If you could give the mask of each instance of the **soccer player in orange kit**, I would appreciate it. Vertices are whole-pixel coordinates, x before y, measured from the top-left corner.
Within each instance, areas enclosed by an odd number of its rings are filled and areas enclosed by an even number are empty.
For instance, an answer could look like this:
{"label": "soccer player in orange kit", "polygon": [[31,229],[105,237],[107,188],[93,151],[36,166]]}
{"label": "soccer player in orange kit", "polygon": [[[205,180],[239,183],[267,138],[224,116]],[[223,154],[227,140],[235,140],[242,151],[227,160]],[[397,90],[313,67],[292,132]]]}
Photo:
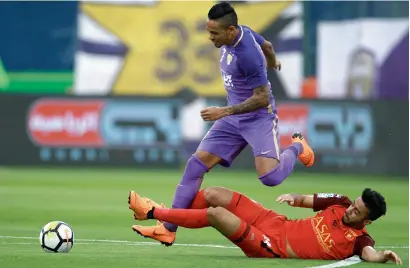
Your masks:
{"label": "soccer player in orange kit", "polygon": [[[403,264],[398,255],[390,250],[376,251],[374,247],[375,242],[368,234],[365,227],[386,213],[386,204],[382,195],[368,188],[364,190],[361,196],[352,201],[347,197],[336,194],[319,193],[312,195],[283,194],[276,199],[279,203],[287,202],[289,206],[311,208],[315,211],[319,211],[315,216],[302,219],[291,220],[284,216],[264,207],[260,204],[240,193],[221,187],[211,187],[199,191],[189,209],[169,209],[159,205],[150,199],[141,197],[133,190],[129,195],[129,208],[133,210],[135,220],[155,219],[172,223],[187,228],[201,228],[211,226],[216,229],[242,250],[246,256],[256,258],[288,258],[338,260],[345,259],[357,254],[362,260],[370,262],[386,262],[390,260],[398,264]],[[133,230],[144,236],[148,236],[146,228],[141,229],[140,225],[133,225]],[[152,232],[157,232],[157,228],[152,228]]]}

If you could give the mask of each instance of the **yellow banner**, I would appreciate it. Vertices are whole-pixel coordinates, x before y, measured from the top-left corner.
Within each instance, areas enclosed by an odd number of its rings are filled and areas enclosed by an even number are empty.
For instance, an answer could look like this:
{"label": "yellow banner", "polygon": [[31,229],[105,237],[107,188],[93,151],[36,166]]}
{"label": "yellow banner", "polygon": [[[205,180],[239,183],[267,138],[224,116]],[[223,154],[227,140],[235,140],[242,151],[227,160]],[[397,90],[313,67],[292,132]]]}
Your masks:
{"label": "yellow banner", "polygon": [[[117,95],[132,95],[169,96],[174,94],[184,87],[190,87],[200,95],[207,96],[225,95],[219,69],[219,51],[208,39],[208,34],[205,29],[205,24],[208,11],[215,2],[201,1],[191,2],[177,1],[165,1],[152,5],[145,6],[137,5],[104,4],[90,2],[82,4],[82,10],[101,25],[120,39],[129,49],[121,71],[117,75],[112,92]],[[291,4],[291,0],[282,2],[263,2],[235,5],[240,24],[247,25],[259,33],[271,24],[284,9]]]}

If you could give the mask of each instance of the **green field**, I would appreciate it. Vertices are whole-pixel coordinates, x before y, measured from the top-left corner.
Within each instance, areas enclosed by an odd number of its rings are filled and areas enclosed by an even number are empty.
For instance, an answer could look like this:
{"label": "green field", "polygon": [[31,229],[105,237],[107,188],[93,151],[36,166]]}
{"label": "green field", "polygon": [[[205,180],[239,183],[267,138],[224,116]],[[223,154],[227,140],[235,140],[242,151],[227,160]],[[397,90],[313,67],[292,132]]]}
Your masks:
{"label": "green field", "polygon": [[[263,259],[248,259],[226,239],[216,231],[210,228],[191,230],[180,228],[175,245],[168,248],[156,244],[133,233],[130,227],[135,223],[127,203],[128,191],[134,190],[157,201],[170,206],[175,187],[183,171],[94,170],[78,169],[15,169],[1,168],[0,176],[0,267],[66,267],[97,268],[114,267],[189,267],[202,268],[213,267],[217,268],[228,267],[242,268],[249,267],[309,267],[330,264],[335,262],[323,261]],[[375,240],[377,248],[393,248],[402,258],[404,263],[403,267],[408,267],[409,259],[408,247],[409,239],[409,185],[407,179],[381,177],[313,174],[295,173],[278,187],[270,188],[264,186],[258,181],[255,172],[241,172],[217,170],[208,174],[202,186],[225,186],[244,193],[268,207],[293,218],[308,216],[314,213],[306,209],[290,207],[276,204],[274,200],[280,193],[289,193],[338,192],[354,198],[361,194],[363,187],[371,187],[385,195],[388,205],[388,214],[367,228]],[[69,254],[47,254],[40,248],[38,236],[43,225],[52,220],[60,220],[71,224],[76,236],[76,243]],[[373,267],[374,264],[360,263],[353,266],[358,268]],[[381,267],[393,267],[394,263],[377,265]]]}

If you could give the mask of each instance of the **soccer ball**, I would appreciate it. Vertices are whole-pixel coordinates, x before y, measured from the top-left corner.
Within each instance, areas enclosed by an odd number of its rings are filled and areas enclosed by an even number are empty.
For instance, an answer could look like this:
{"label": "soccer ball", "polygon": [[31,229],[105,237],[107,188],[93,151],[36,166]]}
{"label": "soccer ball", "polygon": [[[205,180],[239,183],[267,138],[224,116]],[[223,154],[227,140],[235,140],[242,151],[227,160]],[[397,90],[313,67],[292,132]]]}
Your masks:
{"label": "soccer ball", "polygon": [[46,224],[42,229],[40,233],[40,244],[44,251],[48,253],[68,253],[73,246],[74,242],[74,233],[69,225],[61,221],[53,221]]}

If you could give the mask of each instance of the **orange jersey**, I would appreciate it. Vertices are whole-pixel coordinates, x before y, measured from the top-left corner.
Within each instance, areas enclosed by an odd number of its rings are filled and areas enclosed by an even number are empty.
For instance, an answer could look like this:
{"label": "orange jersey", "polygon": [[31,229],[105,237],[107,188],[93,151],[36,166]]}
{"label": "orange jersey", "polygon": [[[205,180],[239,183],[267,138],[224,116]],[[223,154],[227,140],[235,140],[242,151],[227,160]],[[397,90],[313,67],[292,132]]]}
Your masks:
{"label": "orange jersey", "polygon": [[322,210],[314,216],[305,219],[293,220],[289,220],[285,222],[287,239],[288,243],[294,252],[299,258],[308,259],[324,259],[331,260],[336,259],[338,260],[347,258],[354,255],[361,255],[362,249],[366,246],[373,246],[374,242],[367,234],[365,229],[360,230],[352,228],[343,224],[342,218],[346,210],[352,202],[346,197],[334,194],[314,194],[314,211]]}

